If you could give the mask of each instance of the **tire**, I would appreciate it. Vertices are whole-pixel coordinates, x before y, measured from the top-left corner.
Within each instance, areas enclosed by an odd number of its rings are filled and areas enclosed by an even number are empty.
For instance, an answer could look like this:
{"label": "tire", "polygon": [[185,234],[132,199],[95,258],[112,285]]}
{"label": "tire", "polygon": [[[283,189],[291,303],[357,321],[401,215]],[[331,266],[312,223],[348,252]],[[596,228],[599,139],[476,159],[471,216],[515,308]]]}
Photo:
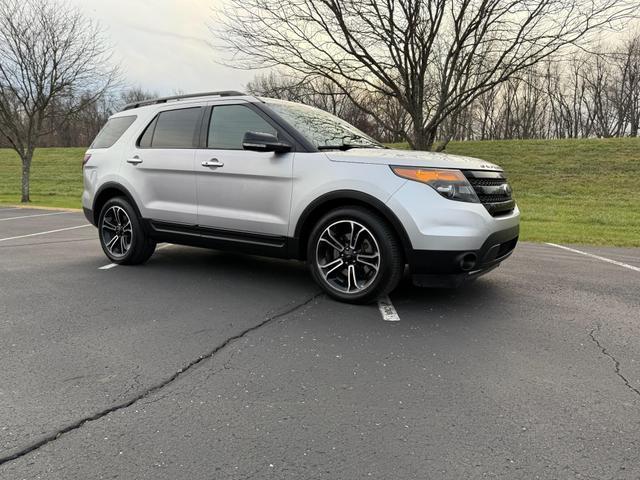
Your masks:
{"label": "tire", "polygon": [[335,209],[323,216],[314,227],[309,237],[307,248],[307,258],[313,278],[329,296],[344,302],[363,304],[371,302],[389,293],[396,287],[404,272],[404,261],[401,246],[394,231],[381,217],[366,208],[353,206]]}
{"label": "tire", "polygon": [[141,224],[136,211],[124,197],[115,197],[108,200],[101,209],[98,224],[99,237],[101,246],[106,256],[114,263],[124,265],[132,265],[145,263],[152,255],[156,247],[156,242],[148,237]]}

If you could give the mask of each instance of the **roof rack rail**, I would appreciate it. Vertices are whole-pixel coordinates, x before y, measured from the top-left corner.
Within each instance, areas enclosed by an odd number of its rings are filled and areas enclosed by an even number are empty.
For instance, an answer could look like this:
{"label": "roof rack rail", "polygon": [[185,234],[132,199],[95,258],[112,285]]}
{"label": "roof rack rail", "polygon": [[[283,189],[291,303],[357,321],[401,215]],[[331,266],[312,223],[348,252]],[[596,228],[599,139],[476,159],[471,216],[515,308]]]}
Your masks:
{"label": "roof rack rail", "polygon": [[130,103],[124,106],[123,111],[132,109],[144,106],[164,103],[175,100],[176,101],[184,99],[213,96],[218,96],[222,97],[229,96],[240,96],[245,95],[245,93],[231,90],[223,91],[206,92],[189,94],[170,96]]}

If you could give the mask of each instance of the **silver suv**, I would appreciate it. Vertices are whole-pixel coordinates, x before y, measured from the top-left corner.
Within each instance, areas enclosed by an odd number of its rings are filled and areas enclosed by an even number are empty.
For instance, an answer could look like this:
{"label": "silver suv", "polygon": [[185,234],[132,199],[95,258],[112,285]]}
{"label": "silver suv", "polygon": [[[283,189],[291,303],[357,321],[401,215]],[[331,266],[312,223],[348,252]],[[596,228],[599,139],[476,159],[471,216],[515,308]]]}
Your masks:
{"label": "silver suv", "polygon": [[239,92],[217,92],[157,99],[128,105],[110,118],[87,152],[83,163],[84,191],[82,199],[85,216],[98,228],[101,245],[110,261],[120,264],[141,264],[149,259],[159,241],[307,261],[315,281],[333,298],[354,303],[370,302],[395,288],[408,265],[415,284],[427,286],[454,286],[491,270],[513,252],[519,236],[519,212],[501,168],[487,161],[439,153],[389,149],[341,119],[320,110],[300,104],[245,95]]}

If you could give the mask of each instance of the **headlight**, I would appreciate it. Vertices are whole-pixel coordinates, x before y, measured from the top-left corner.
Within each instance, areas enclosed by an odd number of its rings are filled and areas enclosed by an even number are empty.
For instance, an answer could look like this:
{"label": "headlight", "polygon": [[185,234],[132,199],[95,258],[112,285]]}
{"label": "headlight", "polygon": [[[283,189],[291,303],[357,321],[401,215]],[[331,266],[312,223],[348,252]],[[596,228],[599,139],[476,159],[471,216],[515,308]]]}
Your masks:
{"label": "headlight", "polygon": [[448,199],[466,202],[479,203],[479,200],[474,190],[462,172],[458,170],[435,169],[414,167],[408,167],[392,166],[391,169],[397,175],[403,178],[427,184],[436,190],[439,194]]}

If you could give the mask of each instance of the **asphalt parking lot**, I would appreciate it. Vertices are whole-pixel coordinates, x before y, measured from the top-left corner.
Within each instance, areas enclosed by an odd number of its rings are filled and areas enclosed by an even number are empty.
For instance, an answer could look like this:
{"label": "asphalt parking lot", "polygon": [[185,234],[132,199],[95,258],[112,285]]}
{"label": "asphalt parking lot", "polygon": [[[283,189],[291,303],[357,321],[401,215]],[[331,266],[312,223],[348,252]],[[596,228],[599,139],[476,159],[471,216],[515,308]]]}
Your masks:
{"label": "asphalt parking lot", "polygon": [[80,213],[0,208],[0,479],[264,479],[410,479],[441,478],[640,479],[640,249],[571,247],[599,258],[543,244],[520,243],[514,255],[497,270],[459,290],[422,290],[405,281],[390,297],[401,320],[385,322],[378,307],[342,305],[321,295],[302,264],[164,244],[144,267],[110,267],[97,242],[97,234]]}

